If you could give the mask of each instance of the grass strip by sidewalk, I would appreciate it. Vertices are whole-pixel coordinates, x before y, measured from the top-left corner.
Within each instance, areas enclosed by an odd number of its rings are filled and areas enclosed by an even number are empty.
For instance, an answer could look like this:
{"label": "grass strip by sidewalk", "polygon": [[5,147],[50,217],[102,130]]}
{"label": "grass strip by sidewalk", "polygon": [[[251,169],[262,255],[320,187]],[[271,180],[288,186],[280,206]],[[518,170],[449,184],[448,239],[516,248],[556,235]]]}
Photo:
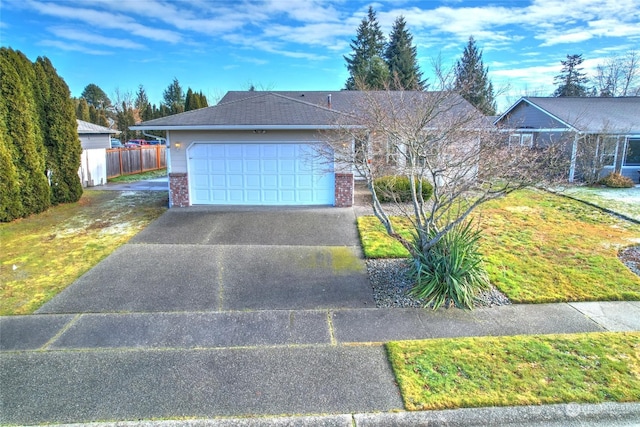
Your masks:
{"label": "grass strip by sidewalk", "polygon": [[42,213],[8,223],[0,224],[0,315],[30,314],[66,287],[163,213],[167,206],[167,192],[128,192],[85,190],[79,202],[55,206]]}
{"label": "grass strip by sidewalk", "polygon": [[[515,303],[534,303],[609,300],[640,300],[640,279],[616,257],[620,249],[640,243],[640,226],[606,213],[577,201],[539,191],[520,191],[503,198],[489,202],[479,208],[474,214],[482,230],[481,250],[491,282]],[[393,239],[388,236],[376,217],[358,217],[358,227],[365,256],[369,258],[403,258],[408,256],[407,251]],[[406,218],[393,217],[398,232],[409,233],[410,225]]]}
{"label": "grass strip by sidewalk", "polygon": [[426,410],[470,407],[549,404],[574,402],[587,403],[640,401],[640,332],[622,333],[596,333],[534,336],[489,337],[390,342],[386,347],[407,410]]}

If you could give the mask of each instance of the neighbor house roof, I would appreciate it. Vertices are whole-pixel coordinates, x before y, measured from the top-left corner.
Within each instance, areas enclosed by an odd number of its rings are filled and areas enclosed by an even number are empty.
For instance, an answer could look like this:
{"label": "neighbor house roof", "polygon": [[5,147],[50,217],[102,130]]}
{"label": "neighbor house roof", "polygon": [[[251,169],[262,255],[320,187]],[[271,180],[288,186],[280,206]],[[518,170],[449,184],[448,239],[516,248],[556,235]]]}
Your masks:
{"label": "neighbor house roof", "polygon": [[[217,105],[144,122],[130,128],[140,130],[163,130],[186,129],[194,130],[263,129],[330,129],[351,124],[350,120],[371,98],[387,105],[403,102],[413,102],[415,106],[419,100],[444,94],[440,92],[402,92],[370,91],[271,91],[267,92],[249,91],[229,91]],[[448,113],[476,111],[470,104],[457,95],[445,94],[452,107]]]}
{"label": "neighbor house roof", "polygon": [[112,129],[102,126],[84,121],[76,119],[78,132],[80,134],[118,134],[122,132]]}
{"label": "neighbor house roof", "polygon": [[640,133],[640,97],[523,97],[514,104],[493,123],[497,124],[508,117],[510,113],[522,103],[526,103],[539,109],[564,124],[572,130],[587,133],[601,133],[634,134]]}

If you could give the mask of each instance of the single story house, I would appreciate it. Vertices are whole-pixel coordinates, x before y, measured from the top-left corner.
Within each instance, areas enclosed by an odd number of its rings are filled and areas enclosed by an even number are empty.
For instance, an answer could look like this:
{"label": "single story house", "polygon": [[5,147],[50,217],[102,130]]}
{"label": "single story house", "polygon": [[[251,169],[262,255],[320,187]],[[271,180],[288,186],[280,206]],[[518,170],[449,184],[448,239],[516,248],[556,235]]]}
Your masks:
{"label": "single story house", "polygon": [[81,143],[82,151],[80,168],[78,172],[83,187],[88,187],[100,185],[105,185],[107,182],[107,159],[106,150],[111,148],[111,135],[121,133],[119,131],[95,124],[80,120],[77,120],[78,132]]}
{"label": "single story house", "polygon": [[[337,163],[327,138],[329,134],[347,126],[352,115],[364,101],[364,93],[356,91],[231,91],[226,94],[217,105],[148,121],[132,126],[133,130],[165,130],[167,135],[170,205],[180,207],[195,205],[327,205],[345,207],[353,205],[354,173],[352,166]],[[415,92],[410,96],[428,96],[428,92]],[[355,141],[344,141],[344,146],[352,147]],[[321,150],[325,156],[314,155]]]}
{"label": "single story house", "polygon": [[634,180],[638,180],[638,172],[640,168],[640,97],[523,97],[516,102],[503,114],[495,120],[494,124],[507,133],[509,142],[535,147],[539,147],[554,143],[567,143],[567,155],[570,159],[570,166],[567,172],[570,182],[590,175],[597,177],[616,171]]}

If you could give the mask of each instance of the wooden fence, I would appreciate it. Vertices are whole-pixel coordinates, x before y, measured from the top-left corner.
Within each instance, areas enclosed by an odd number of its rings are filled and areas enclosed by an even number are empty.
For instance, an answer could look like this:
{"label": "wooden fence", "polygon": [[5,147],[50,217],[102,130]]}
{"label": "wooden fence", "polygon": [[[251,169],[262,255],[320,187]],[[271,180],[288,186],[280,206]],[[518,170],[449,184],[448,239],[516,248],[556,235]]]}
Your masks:
{"label": "wooden fence", "polygon": [[107,178],[111,178],[123,175],[134,174],[152,170],[166,168],[166,146],[162,145],[148,145],[146,146],[131,148],[107,149]]}

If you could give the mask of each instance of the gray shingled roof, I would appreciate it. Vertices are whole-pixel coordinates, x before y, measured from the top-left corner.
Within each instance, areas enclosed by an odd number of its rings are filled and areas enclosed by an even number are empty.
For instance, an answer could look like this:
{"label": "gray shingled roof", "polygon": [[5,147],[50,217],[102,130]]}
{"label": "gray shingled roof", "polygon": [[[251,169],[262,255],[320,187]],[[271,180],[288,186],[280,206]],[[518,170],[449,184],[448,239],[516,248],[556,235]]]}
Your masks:
{"label": "gray shingled roof", "polygon": [[520,100],[530,103],[547,112],[579,131],[589,133],[606,132],[622,134],[640,134],[640,97],[544,97],[527,97]]}
{"label": "gray shingled roof", "polygon": [[[131,128],[134,129],[237,129],[245,127],[323,129],[348,124],[351,114],[357,113],[358,109],[367,102],[366,97],[372,96],[384,102],[395,102],[403,99],[409,102],[441,93],[433,92],[401,92],[317,91],[270,91],[266,92],[250,91],[230,91],[214,106],[143,122]],[[468,113],[469,109],[475,111],[472,106],[457,95],[451,95],[451,102],[456,111],[463,110]],[[329,105],[329,95],[331,95],[331,102]]]}
{"label": "gray shingled roof", "polygon": [[176,127],[189,128],[208,127],[215,128],[251,126],[256,127],[297,127],[320,128],[333,125],[344,115],[340,112],[323,107],[300,100],[286,97],[276,93],[266,92],[245,92],[249,95],[209,107],[152,120],[141,123],[134,128],[155,128]]}
{"label": "gray shingled roof", "polygon": [[80,120],[76,118],[78,133],[81,134],[117,134],[121,133],[120,131],[95,124]]}

